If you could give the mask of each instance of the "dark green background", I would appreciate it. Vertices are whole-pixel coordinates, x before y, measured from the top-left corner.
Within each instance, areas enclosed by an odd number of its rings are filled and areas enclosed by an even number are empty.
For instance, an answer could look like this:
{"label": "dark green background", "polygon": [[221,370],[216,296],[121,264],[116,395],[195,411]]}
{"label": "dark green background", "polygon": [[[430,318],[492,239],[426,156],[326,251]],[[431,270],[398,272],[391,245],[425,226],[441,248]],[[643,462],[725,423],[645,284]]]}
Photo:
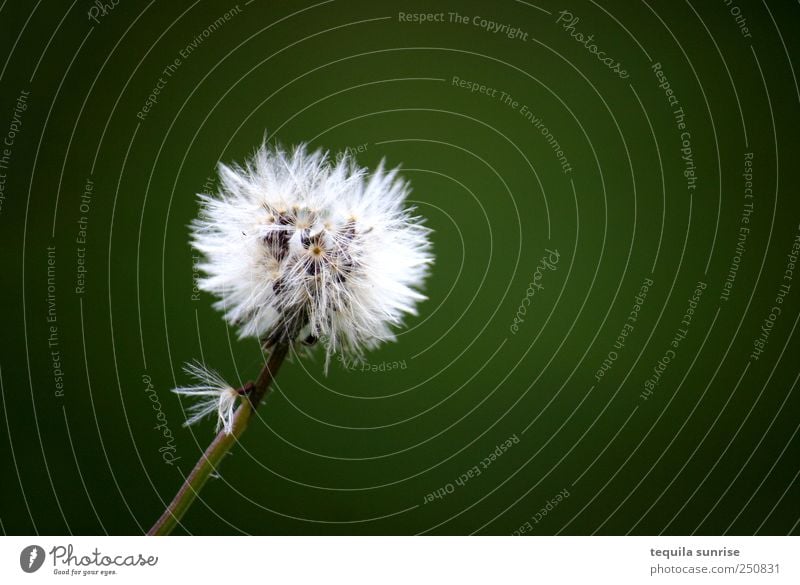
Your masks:
{"label": "dark green background", "polygon": [[[220,162],[243,161],[264,138],[337,150],[367,144],[359,163],[403,165],[419,211],[434,230],[435,264],[419,314],[397,340],[368,355],[371,364],[405,360],[406,369],[363,373],[334,364],[325,378],[320,358],[287,364],[255,422],[184,520],[186,533],[309,534],[510,533],[521,528],[532,534],[784,534],[798,531],[798,322],[800,286],[797,273],[762,357],[752,361],[750,352],[776,296],[800,222],[797,170],[800,95],[791,61],[797,59],[800,7],[795,2],[737,2],[753,38],[745,38],[725,2],[452,2],[279,2],[255,0],[201,42],[170,78],[144,122],[135,117],[168,64],[234,3],[122,1],[95,24],[86,17],[92,3],[7,0],[0,10],[0,137],[7,134],[20,90],[31,91],[8,168],[0,221],[2,240],[2,440],[2,528],[7,534],[142,533],[156,519],[213,435],[213,422],[182,429],[185,405],[169,389],[187,382],[181,363],[200,357],[236,384],[257,375],[262,357],[255,340],[238,341],[205,296],[192,301],[192,258],[186,227],[197,211],[195,196]],[[640,398],[644,383],[673,338],[697,281],[708,283],[687,336],[649,401]],[[565,175],[542,133],[501,100],[453,86],[454,75],[504,91],[544,120],[574,169]],[[63,398],[56,396],[47,339],[47,246],[56,245],[56,308],[65,385]],[[730,301],[719,299],[735,251],[744,191],[743,158],[753,151],[754,214]],[[686,190],[679,132],[651,63],[659,61],[684,109],[698,176],[696,191]],[[513,40],[469,24],[398,22],[398,13],[421,11],[479,16],[526,30],[528,40]],[[622,327],[644,278],[654,280],[638,322],[610,372],[598,383],[594,376]],[[80,196],[89,177],[96,187],[88,216],[86,293],[74,293]],[[628,79],[617,78],[555,22],[565,8],[581,19],[575,26],[631,72]],[[509,328],[546,247],[560,251],[558,269],[546,273],[517,335]],[[151,377],[180,458],[176,467],[165,464],[158,450],[164,445],[142,376]],[[454,482],[514,433],[521,441],[462,487]],[[565,488],[570,494],[536,524],[530,518]],[[425,504],[426,495],[450,484],[454,493]]]}

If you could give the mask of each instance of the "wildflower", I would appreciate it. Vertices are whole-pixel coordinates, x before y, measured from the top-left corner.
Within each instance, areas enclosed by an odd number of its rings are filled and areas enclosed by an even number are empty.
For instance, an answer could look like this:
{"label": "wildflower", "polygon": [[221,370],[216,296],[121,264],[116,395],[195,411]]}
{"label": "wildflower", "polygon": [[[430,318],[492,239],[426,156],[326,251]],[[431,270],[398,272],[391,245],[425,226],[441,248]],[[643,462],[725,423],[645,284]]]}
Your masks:
{"label": "wildflower", "polygon": [[[240,337],[256,336],[270,355],[257,379],[236,391],[217,374],[198,363],[187,364],[184,370],[199,382],[194,385],[174,389],[177,394],[201,398],[189,408],[188,425],[216,412],[218,435],[189,474],[180,490],[147,534],[170,534],[196,497],[197,493],[245,428],[269,388],[289,350],[300,341],[308,345],[324,342],[327,366],[334,351],[363,360],[363,352],[395,337],[391,327],[401,325],[405,314],[416,314],[416,304],[425,298],[419,291],[431,263],[429,231],[405,204],[409,188],[396,169],[386,171],[383,162],[373,174],[357,165],[349,152],[332,162],[327,152],[308,152],[303,144],[290,152],[264,144],[244,166],[219,165],[221,188],[218,194],[200,194],[201,214],[192,224],[192,246],[205,257],[199,267],[205,274],[198,287],[219,297],[215,304],[229,323],[239,328]],[[239,394],[248,398],[236,409]],[[234,420],[238,435],[233,436]]]}
{"label": "wildflower", "polygon": [[302,341],[311,346],[320,340],[326,348],[326,368],[331,354],[339,350],[362,359],[364,350],[396,338],[391,327],[401,325],[404,314],[416,314],[416,304],[425,298],[419,291],[432,259],[427,229],[411,209],[403,208],[410,188],[396,170],[385,170],[383,162],[373,174],[358,166],[348,153],[334,161],[323,151],[310,152],[302,145],[289,152],[264,144],[244,166],[219,166],[221,188],[218,194],[200,194],[201,214],[192,224],[192,246],[202,254],[200,288],[220,297],[214,306],[223,312],[227,321],[238,328],[240,337],[256,336],[265,347]]}

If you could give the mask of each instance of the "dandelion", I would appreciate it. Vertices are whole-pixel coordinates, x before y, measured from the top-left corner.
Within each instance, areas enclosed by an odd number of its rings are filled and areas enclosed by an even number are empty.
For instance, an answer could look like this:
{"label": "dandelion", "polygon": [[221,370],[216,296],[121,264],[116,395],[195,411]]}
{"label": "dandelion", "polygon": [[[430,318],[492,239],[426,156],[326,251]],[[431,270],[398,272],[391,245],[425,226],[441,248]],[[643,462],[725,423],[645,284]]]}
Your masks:
{"label": "dandelion", "polygon": [[201,214],[192,224],[192,244],[206,259],[199,266],[207,275],[198,282],[201,289],[219,296],[215,307],[224,312],[225,319],[238,329],[240,337],[256,336],[266,347],[301,340],[308,345],[321,341],[326,349],[326,367],[332,353],[339,351],[361,359],[363,351],[395,338],[392,327],[401,325],[404,314],[416,314],[416,304],[425,298],[419,291],[431,260],[427,228],[404,204],[410,188],[398,175],[397,169],[385,172],[383,162],[371,177],[346,154],[334,163],[323,151],[309,152],[302,145],[289,152],[264,145],[243,168],[220,165],[221,191],[218,195],[201,195]]}
{"label": "dandelion", "polygon": [[187,426],[216,413],[218,435],[187,478],[183,486],[149,534],[169,534],[224,455],[243,432],[288,353],[305,346],[324,346],[326,372],[334,352],[353,360],[362,360],[365,352],[394,339],[406,315],[416,315],[417,304],[426,298],[420,291],[432,260],[428,230],[406,201],[411,188],[395,169],[387,170],[382,162],[373,174],[358,165],[348,152],[334,161],[326,151],[309,151],[303,144],[290,151],[263,144],[243,166],[219,164],[221,188],[217,194],[200,194],[200,215],[191,224],[191,245],[202,254],[200,288],[218,297],[214,305],[242,338],[256,337],[270,356],[256,381],[235,390],[219,374],[195,361],[184,368],[198,383],[174,389],[177,394],[198,400],[188,408]]}

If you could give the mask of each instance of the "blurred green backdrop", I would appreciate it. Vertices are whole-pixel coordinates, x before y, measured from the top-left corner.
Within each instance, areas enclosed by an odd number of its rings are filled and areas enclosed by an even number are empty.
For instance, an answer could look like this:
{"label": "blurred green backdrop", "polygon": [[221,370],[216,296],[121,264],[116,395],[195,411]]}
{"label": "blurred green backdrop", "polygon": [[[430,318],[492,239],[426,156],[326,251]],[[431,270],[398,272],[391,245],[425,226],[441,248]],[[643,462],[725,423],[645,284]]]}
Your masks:
{"label": "blurred green backdrop", "polygon": [[197,534],[657,534],[784,534],[798,531],[798,317],[800,286],[794,264],[799,245],[797,30],[800,5],[788,2],[465,2],[209,2],[7,2],[0,5],[0,135],[2,266],[2,528],[8,534],[141,534],[157,518],[213,435],[213,421],[185,430],[184,406],[169,389],[187,381],[181,363],[200,358],[236,384],[256,376],[263,358],[255,341],[240,341],[211,307],[212,297],[197,293],[187,225],[197,212],[195,194],[213,188],[217,161],[243,161],[263,139],[340,151],[351,147],[365,166],[402,164],[417,208],[434,230],[436,262],[419,315],[394,343],[369,354],[370,371],[335,363],[326,378],[320,358],[287,364],[253,425],[185,519],[182,532]]}

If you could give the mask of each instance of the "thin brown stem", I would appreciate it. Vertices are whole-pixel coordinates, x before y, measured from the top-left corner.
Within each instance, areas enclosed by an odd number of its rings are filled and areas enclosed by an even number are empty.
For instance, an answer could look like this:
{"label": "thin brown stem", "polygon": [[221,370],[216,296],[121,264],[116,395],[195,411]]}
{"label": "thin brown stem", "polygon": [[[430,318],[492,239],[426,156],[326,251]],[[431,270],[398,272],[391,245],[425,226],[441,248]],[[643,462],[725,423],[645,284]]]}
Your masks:
{"label": "thin brown stem", "polygon": [[169,535],[194,501],[212,472],[216,471],[223,457],[239,439],[268,390],[288,352],[289,348],[287,344],[278,344],[273,347],[268,360],[254,384],[247,384],[242,388],[247,390],[244,399],[234,414],[231,433],[226,433],[224,429],[219,432],[185,480],[175,497],[158,520],[148,532],[148,535]]}

